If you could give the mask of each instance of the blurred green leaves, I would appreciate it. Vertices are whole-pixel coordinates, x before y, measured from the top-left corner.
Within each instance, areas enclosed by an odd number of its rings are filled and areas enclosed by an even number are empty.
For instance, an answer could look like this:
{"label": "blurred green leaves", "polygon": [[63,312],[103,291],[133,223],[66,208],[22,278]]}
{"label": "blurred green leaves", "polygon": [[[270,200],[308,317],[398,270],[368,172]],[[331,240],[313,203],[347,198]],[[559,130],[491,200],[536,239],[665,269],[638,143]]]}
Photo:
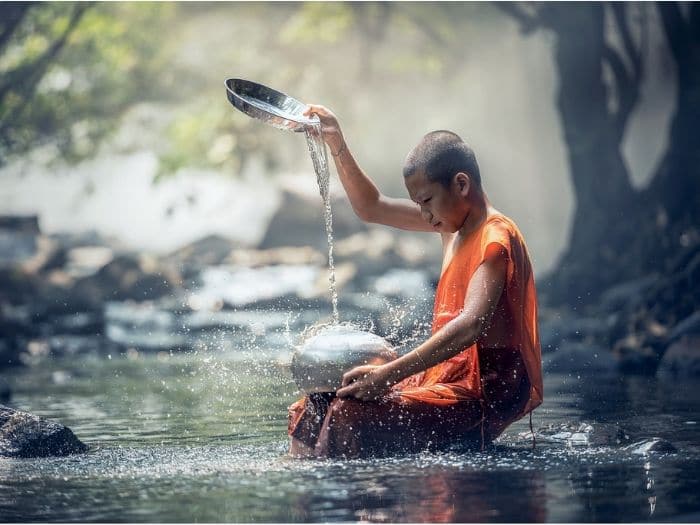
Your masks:
{"label": "blurred green leaves", "polygon": [[301,5],[300,9],[292,16],[282,30],[280,37],[281,41],[286,44],[303,43],[334,43],[346,37],[354,21],[353,11],[349,4],[338,2],[308,2]]}
{"label": "blurred green leaves", "polygon": [[135,137],[130,144],[155,151],[160,161],[158,178],[187,167],[204,168],[238,176],[252,157],[256,156],[269,168],[288,166],[291,155],[280,146],[279,132],[232,112],[224,96],[223,80],[230,76],[240,76],[261,82],[306,100],[330,103],[339,114],[359,119],[371,116],[370,110],[356,94],[358,85],[365,90],[386,90],[386,86],[415,84],[428,76],[443,76],[463,59],[464,21],[475,8],[463,5],[377,2],[357,3],[333,2],[281,3],[66,2],[24,3],[0,2],[0,165],[11,155],[21,155],[42,144],[55,145],[61,158],[75,161],[98,153],[103,140],[119,128],[121,134],[129,109],[147,102],[163,115],[141,127],[148,136]]}
{"label": "blurred green leaves", "polygon": [[0,162],[10,154],[19,154],[49,141],[57,146],[63,156],[69,159],[77,159],[94,153],[100,141],[113,127],[122,111],[130,105],[154,96],[159,74],[167,64],[164,58],[168,48],[152,32],[153,28],[168,21],[173,12],[173,5],[166,3],[89,3],[50,2],[24,4],[18,3],[0,4],[0,19],[24,10],[20,21],[12,29],[7,22],[4,28],[12,33],[0,47],[0,74],[3,80],[0,84]]}

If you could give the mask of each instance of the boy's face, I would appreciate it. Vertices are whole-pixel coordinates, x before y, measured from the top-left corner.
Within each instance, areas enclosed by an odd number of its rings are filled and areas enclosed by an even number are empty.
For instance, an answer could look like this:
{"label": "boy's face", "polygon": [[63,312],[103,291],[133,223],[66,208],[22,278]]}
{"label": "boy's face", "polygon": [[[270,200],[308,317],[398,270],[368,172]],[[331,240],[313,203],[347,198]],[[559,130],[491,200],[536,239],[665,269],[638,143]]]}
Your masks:
{"label": "boy's face", "polygon": [[443,233],[453,233],[458,231],[464,223],[469,211],[469,205],[466,197],[469,190],[469,177],[464,174],[460,177],[456,174],[447,187],[438,182],[431,182],[423,172],[417,172],[404,179],[410,198],[420,206],[422,217],[437,231]]}

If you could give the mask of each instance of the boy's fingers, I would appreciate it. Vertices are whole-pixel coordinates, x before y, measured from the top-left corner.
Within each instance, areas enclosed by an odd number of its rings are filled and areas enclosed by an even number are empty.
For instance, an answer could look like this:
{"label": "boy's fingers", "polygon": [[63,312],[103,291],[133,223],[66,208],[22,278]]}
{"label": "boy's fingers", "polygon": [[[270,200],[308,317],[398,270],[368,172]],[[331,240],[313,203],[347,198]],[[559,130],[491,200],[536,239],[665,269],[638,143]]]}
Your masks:
{"label": "boy's fingers", "polygon": [[355,381],[360,375],[364,375],[359,370],[353,369],[343,374],[342,381],[342,386],[346,386]]}
{"label": "boy's fingers", "polygon": [[330,112],[325,106],[313,104],[307,104],[307,108],[303,114],[307,116],[314,114],[320,117],[326,117],[330,115]]}
{"label": "boy's fingers", "polygon": [[353,397],[352,394],[352,385],[348,385],[336,391],[336,396],[341,397]]}

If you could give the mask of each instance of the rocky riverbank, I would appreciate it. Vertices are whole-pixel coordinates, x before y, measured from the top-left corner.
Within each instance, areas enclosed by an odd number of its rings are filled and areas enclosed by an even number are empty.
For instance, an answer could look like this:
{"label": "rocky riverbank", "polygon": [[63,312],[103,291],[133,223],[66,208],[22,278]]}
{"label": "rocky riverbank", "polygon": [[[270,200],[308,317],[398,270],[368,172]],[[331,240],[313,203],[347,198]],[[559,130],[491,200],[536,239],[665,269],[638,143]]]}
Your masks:
{"label": "rocky riverbank", "polygon": [[540,323],[545,369],[569,372],[588,371],[648,375],[656,374],[665,379],[700,377],[700,243],[696,242],[683,247],[674,261],[663,274],[648,275],[640,279],[617,284],[604,292],[598,300],[576,310],[574,301],[573,307],[546,308],[546,279],[541,288],[541,301],[543,305]]}
{"label": "rocky riverbank", "polygon": [[[282,332],[299,329],[330,316],[326,244],[320,199],[309,200],[289,192],[259,246],[243,247],[221,236],[208,236],[167,254],[138,253],[95,233],[46,235],[40,231],[37,216],[0,218],[0,369],[35,364],[55,356],[108,355],[199,350],[214,350],[265,334],[271,344],[289,345]],[[344,201],[334,203],[336,281],[340,295],[341,320],[369,323],[396,343],[414,338],[427,332],[433,291],[439,269],[439,246],[434,240],[363,226]],[[309,234],[312,221],[318,231]]]}
{"label": "rocky riverbank", "polygon": [[[288,192],[259,245],[243,247],[221,236],[208,236],[168,254],[138,253],[93,232],[43,235],[36,217],[1,217],[0,225],[0,374],[13,366],[32,365],[54,356],[109,355],[231,349],[248,339],[265,336],[267,345],[290,346],[286,334],[330,316],[326,244],[320,201]],[[540,324],[545,370],[576,374],[587,373],[658,374],[665,377],[700,375],[700,254],[697,244],[687,247],[667,273],[620,284],[606,291],[595,304],[577,309],[576,303],[555,309],[548,306],[546,278],[539,283],[541,309]],[[429,333],[433,292],[439,276],[440,248],[436,236],[417,235],[384,228],[368,228],[356,218],[343,198],[333,203],[334,214],[336,278],[340,296],[341,320],[364,322],[404,350]]]}

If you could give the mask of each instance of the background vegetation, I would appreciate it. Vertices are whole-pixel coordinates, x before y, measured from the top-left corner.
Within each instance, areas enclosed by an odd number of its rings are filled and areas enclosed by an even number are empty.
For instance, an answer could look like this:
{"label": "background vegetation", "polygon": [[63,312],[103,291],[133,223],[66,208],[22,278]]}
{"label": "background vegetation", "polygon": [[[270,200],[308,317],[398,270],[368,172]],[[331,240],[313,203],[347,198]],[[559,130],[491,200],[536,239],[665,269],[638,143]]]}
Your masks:
{"label": "background vegetation", "polygon": [[[536,216],[541,202],[561,198],[557,184],[564,184],[572,196],[571,231],[547,292],[555,301],[594,296],[611,284],[655,271],[670,271],[679,255],[697,252],[699,153],[694,131],[698,126],[700,8],[695,4],[597,4],[327,3],[5,3],[0,6],[0,162],[8,162],[42,145],[51,145],[59,158],[73,160],[99,154],[103,144],[136,109],[149,103],[150,112],[138,113],[151,133],[136,139],[158,153],[160,178],[187,166],[200,166],[237,178],[253,163],[265,177],[273,177],[307,161],[282,133],[231,113],[223,95],[223,80],[231,76],[250,77],[303,99],[328,104],[342,117],[347,136],[363,162],[389,191],[401,191],[397,171],[406,150],[430,127],[450,127],[473,133],[473,144],[492,173],[517,165],[522,154],[538,160],[514,179],[493,177],[486,186],[509,213]],[[665,152],[645,165],[624,154],[631,124],[644,101],[644,83],[661,75],[670,87],[673,111],[668,129],[657,118],[658,134],[666,135]],[[552,92],[546,106],[535,95],[548,75]],[[508,97],[515,70],[525,82],[515,87],[521,98]],[[526,122],[529,133],[511,136],[513,125]],[[640,165],[650,173],[640,186],[634,173]],[[504,86],[493,92],[494,77]],[[535,226],[523,220],[526,232]]]}

